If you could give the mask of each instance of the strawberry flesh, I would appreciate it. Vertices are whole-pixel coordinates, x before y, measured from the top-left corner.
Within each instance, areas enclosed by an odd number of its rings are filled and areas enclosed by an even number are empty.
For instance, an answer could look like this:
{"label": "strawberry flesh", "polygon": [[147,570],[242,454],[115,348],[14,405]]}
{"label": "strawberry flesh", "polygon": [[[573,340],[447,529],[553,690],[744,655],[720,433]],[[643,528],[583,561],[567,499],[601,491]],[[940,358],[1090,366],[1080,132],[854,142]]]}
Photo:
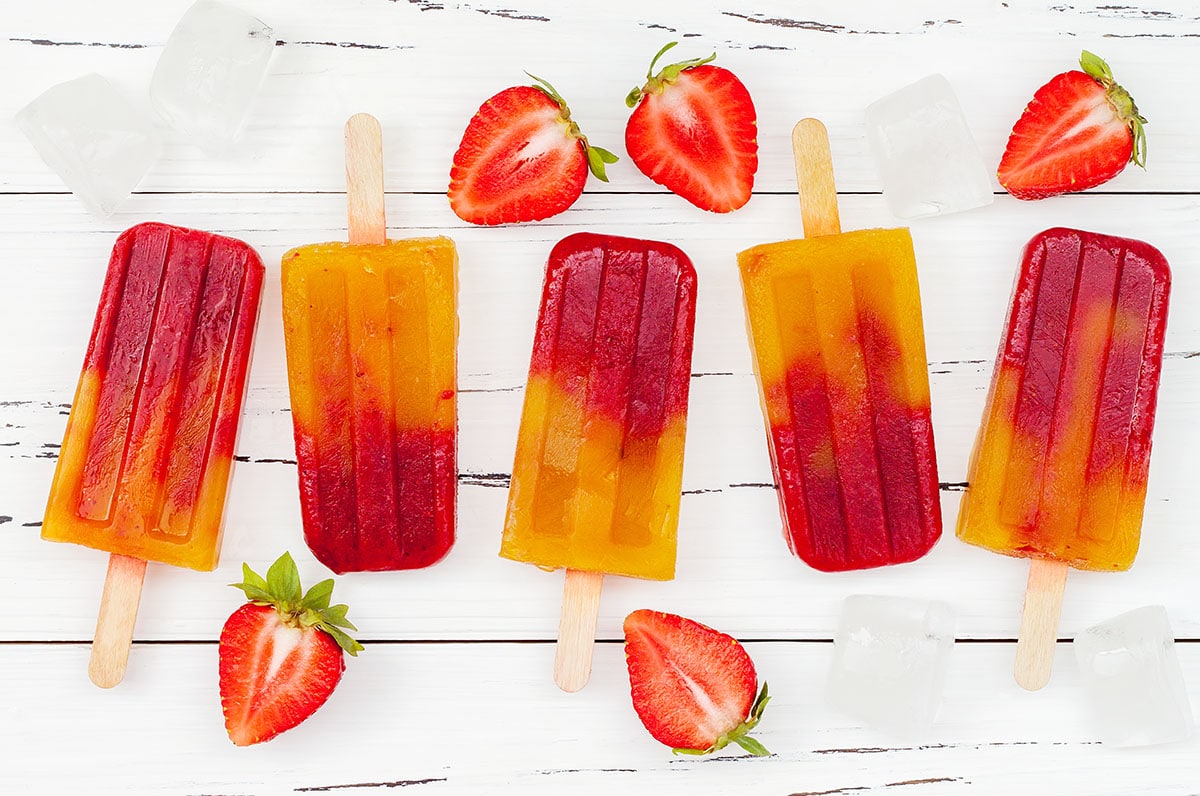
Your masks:
{"label": "strawberry flesh", "polygon": [[997,172],[1001,185],[1017,199],[1038,199],[1086,189],[1105,183],[1121,172],[1131,160],[1144,166],[1143,119],[1127,93],[1113,81],[1106,63],[1085,51],[1080,63],[1089,71],[1071,71],[1057,75],[1037,91],[1013,129]]}
{"label": "strawberry flesh", "polygon": [[471,119],[453,159],[448,194],[453,211],[465,221],[485,225],[541,220],[565,211],[581,196],[589,171],[604,180],[604,165],[617,159],[604,149],[591,148],[573,120],[563,98],[547,83],[537,78],[542,87],[524,86],[508,88],[487,100]]}
{"label": "strawberry flesh", "polygon": [[327,633],[311,628],[297,628],[286,625],[273,607],[247,603],[239,608],[228,620],[221,634],[220,689],[227,730],[232,741],[239,747],[262,742],[298,725],[329,699],[345,668],[343,652],[336,641]]}
{"label": "strawberry flesh", "polygon": [[269,569],[265,578],[243,564],[243,582],[233,585],[243,591],[251,602],[241,606],[226,621],[219,640],[219,688],[227,731],[234,744],[244,746],[266,741],[299,724],[324,704],[340,680],[344,667],[344,652],[355,655],[364,648],[345,632],[356,628],[346,619],[347,605],[330,605],[334,581],[328,578],[303,591],[295,561],[285,552]]}
{"label": "strawberry flesh", "polygon": [[630,679],[633,705],[644,725],[654,738],[678,751],[712,752],[731,741],[753,741],[740,737],[756,723],[762,708],[756,704],[757,676],[752,662],[742,646],[732,637],[680,616],[640,609],[629,615],[624,622],[626,656]]}
{"label": "strawberry flesh", "polygon": [[723,213],[740,208],[749,200],[758,163],[756,115],[752,100],[746,88],[733,73],[723,68],[706,64],[681,70],[676,78],[661,81],[652,77],[626,126],[626,148],[632,160],[646,176],[703,209]]}

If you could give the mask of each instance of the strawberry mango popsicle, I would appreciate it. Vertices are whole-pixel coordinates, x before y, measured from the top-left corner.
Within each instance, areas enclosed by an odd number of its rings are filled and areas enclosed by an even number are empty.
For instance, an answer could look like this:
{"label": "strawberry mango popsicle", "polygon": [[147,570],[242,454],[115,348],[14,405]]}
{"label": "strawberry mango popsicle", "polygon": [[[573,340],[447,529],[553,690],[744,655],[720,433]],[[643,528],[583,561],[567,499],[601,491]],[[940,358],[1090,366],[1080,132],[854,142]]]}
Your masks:
{"label": "strawberry mango popsicle", "polygon": [[110,666],[96,659],[107,627],[104,607],[93,653],[93,678],[101,685],[115,685],[122,676],[146,559],[201,570],[212,570],[218,562],[224,506],[264,272],[259,256],[242,241],[159,223],[143,223],[122,234],[113,249],[94,326],[51,489],[41,535],[44,539],[82,544],[114,553],[103,605],[109,606],[110,589],[120,580],[126,587],[125,641],[111,640],[118,659]]}
{"label": "strawberry mango popsicle", "polygon": [[[558,678],[560,686],[573,691],[586,683],[600,577],[609,574],[663,580],[673,578],[695,310],[696,274],[688,257],[670,244],[581,232],[559,242],[548,261],[516,453],[500,556],[550,569],[569,570],[563,622],[568,620],[572,583],[591,584],[590,628],[582,630],[579,641],[587,644],[585,666],[574,680]],[[560,664],[564,641],[560,630]]]}
{"label": "strawberry mango popsicle", "polygon": [[284,254],[281,268],[285,341],[305,540],[315,556],[335,572],[396,570],[426,567],[442,559],[455,541],[456,429],[457,254],[453,242],[446,238],[386,240],[383,210],[382,157],[379,123],[362,113],[347,123],[347,168],[350,204],[350,243],[325,243],[300,247]]}
{"label": "strawberry mango popsicle", "polygon": [[861,569],[911,561],[925,554],[941,535],[941,521],[919,290],[911,237],[906,229],[863,230],[841,234],[824,127],[815,120],[803,120],[794,134],[806,239],[760,245],[738,254],[750,336],[786,540],[793,553],[818,570],[833,571]]}
{"label": "strawberry mango popsicle", "polygon": [[1047,678],[1067,567],[1106,571],[1128,570],[1139,545],[1170,286],[1169,267],[1159,251],[1139,241],[1056,227],[1036,235],[1027,246],[1016,281],[1008,321],[970,466],[969,483],[958,517],[957,535],[963,540],[1005,554],[1033,559],[1018,655],[1018,681],[1027,688],[1040,688]]}

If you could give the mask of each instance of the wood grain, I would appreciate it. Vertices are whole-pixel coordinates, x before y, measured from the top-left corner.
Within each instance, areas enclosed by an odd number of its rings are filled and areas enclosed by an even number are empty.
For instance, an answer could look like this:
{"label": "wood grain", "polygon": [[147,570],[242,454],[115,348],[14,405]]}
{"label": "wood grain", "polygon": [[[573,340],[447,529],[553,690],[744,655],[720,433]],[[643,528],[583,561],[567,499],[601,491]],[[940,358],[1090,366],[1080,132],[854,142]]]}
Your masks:
{"label": "wood grain", "polygon": [[554,682],[565,692],[577,692],[587,684],[591,674],[592,658],[604,574],[568,569],[565,574],[554,669]]}
{"label": "wood grain", "polygon": [[124,678],[130,652],[147,562],[130,556],[111,554],[102,593],[95,632],[88,667],[89,676],[93,683],[102,688],[113,688]]}
{"label": "wood grain", "polygon": [[818,119],[808,118],[797,123],[793,129],[792,137],[795,168],[804,232],[806,238],[828,235],[835,235],[841,232],[831,152],[826,128]]}
{"label": "wood grain", "polygon": [[1062,562],[1036,558],[1030,560],[1029,575],[1022,611],[1021,624],[1017,643],[1014,673],[1016,682],[1025,689],[1035,691],[1044,687],[1050,680],[1065,587],[1069,566]]}
{"label": "wood grain", "polygon": [[358,113],[348,119],[345,126],[346,177],[347,195],[349,242],[353,244],[383,244],[386,240],[386,231],[382,128],[378,120],[369,114]]}

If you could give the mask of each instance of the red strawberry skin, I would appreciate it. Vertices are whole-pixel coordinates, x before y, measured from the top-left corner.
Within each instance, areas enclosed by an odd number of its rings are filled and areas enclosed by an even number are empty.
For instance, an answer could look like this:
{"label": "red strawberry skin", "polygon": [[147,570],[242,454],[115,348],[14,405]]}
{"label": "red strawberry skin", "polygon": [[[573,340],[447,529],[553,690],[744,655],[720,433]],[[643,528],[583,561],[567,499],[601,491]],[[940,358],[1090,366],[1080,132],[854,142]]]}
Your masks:
{"label": "red strawberry skin", "polygon": [[633,162],[647,177],[703,209],[723,213],[740,208],[749,200],[758,163],[756,112],[750,94],[742,82],[730,70],[706,64],[682,70],[676,79],[645,91],[627,123],[625,137],[626,149]]}
{"label": "red strawberry skin", "polygon": [[236,745],[245,746],[266,741],[299,724],[325,703],[338,683],[345,668],[343,652],[336,640],[326,632],[312,628],[288,627],[273,606],[247,603],[236,610],[225,623],[219,641],[219,686],[226,727],[230,738]]}
{"label": "red strawberry skin", "polygon": [[453,211],[465,221],[486,225],[541,220],[566,210],[581,195],[589,170],[584,142],[570,133],[568,120],[563,120],[560,104],[545,92],[532,86],[507,88],[484,102],[469,123],[453,160],[448,194]]}
{"label": "red strawberry skin", "polygon": [[626,654],[633,706],[645,727],[655,739],[677,750],[708,750],[746,721],[755,702],[757,678],[754,666],[744,648],[732,637],[684,617],[642,609],[629,614],[624,624]]}
{"label": "red strawberry skin", "polygon": [[1014,126],[997,172],[1000,184],[1017,199],[1033,200],[1091,188],[1111,180],[1132,161],[1144,167],[1146,154],[1144,126],[1147,122],[1128,93],[1115,81],[1112,71],[1104,60],[1085,50],[1080,57],[1081,71],[1069,71],[1056,76],[1038,90]]}

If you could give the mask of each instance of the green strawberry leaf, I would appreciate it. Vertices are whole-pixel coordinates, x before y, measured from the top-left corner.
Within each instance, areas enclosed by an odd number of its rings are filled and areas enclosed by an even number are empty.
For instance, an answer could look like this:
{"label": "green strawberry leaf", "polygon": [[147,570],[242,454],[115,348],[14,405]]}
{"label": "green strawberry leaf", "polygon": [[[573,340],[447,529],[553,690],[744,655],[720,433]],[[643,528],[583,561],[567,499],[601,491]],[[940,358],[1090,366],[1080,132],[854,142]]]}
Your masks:
{"label": "green strawberry leaf", "polygon": [[272,604],[274,600],[273,596],[265,589],[261,589],[254,585],[246,583],[229,584],[243,591],[249,601],[264,604]]}
{"label": "green strawberry leaf", "polygon": [[252,570],[247,563],[243,563],[243,582],[248,585],[251,585],[263,591],[267,591],[267,583],[265,579]]}
{"label": "green strawberry leaf", "polygon": [[770,753],[763,744],[756,739],[747,735],[735,738],[734,742],[751,754],[755,756],[762,757],[769,756]]}
{"label": "green strawberry leaf", "polygon": [[585,141],[585,148],[590,171],[595,176],[602,181],[609,182],[606,175],[605,164],[616,162],[619,158],[615,155],[607,150],[598,147],[588,146]]}
{"label": "green strawberry leaf", "polygon": [[279,559],[274,562],[268,570],[266,578],[269,590],[281,601],[294,603],[301,601],[303,595],[298,570],[294,561],[287,551]]}
{"label": "green strawberry leaf", "polygon": [[334,583],[333,579],[327,579],[317,583],[309,589],[303,598],[303,603],[304,607],[313,610],[321,610],[329,607]]}
{"label": "green strawberry leaf", "polygon": [[338,628],[328,627],[321,628],[335,639],[340,647],[352,656],[356,657],[358,652],[363,650],[364,648],[360,643]]}
{"label": "green strawberry leaf", "polygon": [[767,704],[770,700],[767,684],[764,682],[762,688],[753,705],[751,711],[751,716],[752,726],[759,722]]}
{"label": "green strawberry leaf", "polygon": [[1084,72],[1106,86],[1114,82],[1113,74],[1107,63],[1100,57],[1086,50],[1083,50],[1079,61],[1080,65]]}

